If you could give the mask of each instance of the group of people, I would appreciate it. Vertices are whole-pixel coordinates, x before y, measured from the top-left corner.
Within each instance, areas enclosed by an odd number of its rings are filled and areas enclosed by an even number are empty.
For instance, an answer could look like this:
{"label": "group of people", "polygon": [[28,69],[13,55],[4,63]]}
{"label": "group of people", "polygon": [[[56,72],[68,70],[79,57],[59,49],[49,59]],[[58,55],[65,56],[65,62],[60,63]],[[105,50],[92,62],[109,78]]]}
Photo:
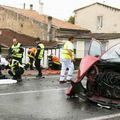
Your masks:
{"label": "group of people", "polygon": [[[28,68],[29,67],[27,63],[27,65],[23,65],[22,62],[23,55],[24,49],[21,43],[20,44],[16,38],[13,38],[13,45],[9,48],[8,52],[9,54],[6,58],[6,60],[10,63],[6,66],[4,67],[7,69],[9,69],[8,72],[12,77],[13,75],[13,79],[15,79],[19,82],[23,81],[22,80],[22,78],[21,77],[24,72],[24,70]],[[30,69],[33,69],[33,62],[35,59],[35,66],[38,72],[38,75],[35,77],[43,78],[42,74],[41,67],[40,63],[43,56],[44,50],[44,46],[41,42],[40,38],[37,38],[35,42],[36,42],[37,46],[36,48],[32,48],[28,50],[28,54],[30,61],[29,59],[30,63]]]}
{"label": "group of people", "polygon": [[[74,42],[74,38],[72,35],[64,45],[61,54],[61,58],[60,62],[59,59],[51,55],[50,58],[50,59],[54,61],[53,64],[53,68],[56,69],[61,69],[60,75],[60,79],[59,82],[61,83],[70,82],[72,80],[74,68],[74,48],[73,44]],[[6,67],[6,69],[9,69],[8,72],[12,77],[13,75],[13,79],[15,79],[19,82],[23,81],[21,77],[24,72],[28,66],[22,64],[22,61],[24,49],[21,43],[20,44],[16,38],[13,38],[13,44],[9,49],[9,54],[6,58],[6,59],[9,63]],[[38,70],[38,75],[35,77],[43,78],[41,65],[40,64],[43,57],[44,49],[45,49],[44,45],[41,41],[40,38],[37,38],[35,42],[36,42],[36,48],[31,48],[28,50],[29,64],[30,70],[34,69],[33,68],[33,61],[35,61],[35,65],[37,72]],[[67,73],[68,73],[66,77],[66,70],[68,70]]]}

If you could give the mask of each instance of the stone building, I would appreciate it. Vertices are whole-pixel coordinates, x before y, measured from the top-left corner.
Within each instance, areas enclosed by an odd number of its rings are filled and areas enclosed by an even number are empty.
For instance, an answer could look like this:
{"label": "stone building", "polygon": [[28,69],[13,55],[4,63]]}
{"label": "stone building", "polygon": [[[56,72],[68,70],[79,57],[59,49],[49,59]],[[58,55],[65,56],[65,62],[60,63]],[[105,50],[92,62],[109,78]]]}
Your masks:
{"label": "stone building", "polygon": [[67,39],[69,35],[73,35],[77,37],[75,38],[79,38],[80,34],[82,34],[90,32],[89,30],[82,28],[76,25],[71,24],[67,22],[54,18],[53,17],[41,14],[40,14],[34,10],[32,5],[31,4],[30,9],[23,9],[6,6],[1,5],[0,8],[0,28],[5,28],[10,29],[19,33],[28,35],[29,36],[35,37],[39,37],[43,40],[60,40]]}
{"label": "stone building", "polygon": [[[30,9],[23,9],[6,6],[0,5],[0,25],[1,31],[0,31],[2,34],[2,29],[8,29],[16,32],[19,34],[23,34],[34,38],[39,37],[42,39],[40,40],[49,41],[54,41],[63,42],[67,40],[69,36],[75,36],[76,42],[75,44],[76,58],[80,58],[84,56],[84,42],[86,39],[90,39],[89,32],[90,34],[90,30],[83,28],[80,27],[64,21],[58,19],[51,16],[43,15],[45,14],[40,14],[34,10],[32,5],[31,4]],[[23,42],[25,42],[24,40]],[[52,47],[52,44],[51,45]]]}

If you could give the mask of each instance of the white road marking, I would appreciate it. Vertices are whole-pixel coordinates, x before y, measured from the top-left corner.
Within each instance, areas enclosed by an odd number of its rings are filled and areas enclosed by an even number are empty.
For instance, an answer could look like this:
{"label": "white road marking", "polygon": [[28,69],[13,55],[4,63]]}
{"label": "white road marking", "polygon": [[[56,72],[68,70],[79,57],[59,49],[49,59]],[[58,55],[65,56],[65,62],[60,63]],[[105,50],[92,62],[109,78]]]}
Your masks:
{"label": "white road marking", "polygon": [[57,89],[50,89],[38,90],[34,91],[36,90],[32,91],[33,90],[28,91],[14,92],[4,93],[0,93],[0,97],[1,96],[14,95],[25,94],[37,93],[46,92],[53,92],[66,90],[68,88],[61,88]]}
{"label": "white road marking", "polygon": [[[39,93],[46,92],[50,92],[63,91],[68,89],[66,88],[57,88],[55,89],[50,89],[38,90],[34,91],[36,90],[32,91],[33,90],[28,91],[14,92],[4,93],[0,93],[0,96],[6,96],[13,95],[26,94]],[[85,120],[103,120],[117,117],[120,117],[120,113],[116,114],[108,115],[103,116],[90,118],[86,119],[82,119]]]}
{"label": "white road marking", "polygon": [[117,117],[120,117],[120,113],[115,114],[109,115],[97,117],[85,119],[82,120],[104,120]]}
{"label": "white road marking", "polygon": [[17,82],[17,80],[9,79],[1,79],[0,82],[0,84],[12,84]]}

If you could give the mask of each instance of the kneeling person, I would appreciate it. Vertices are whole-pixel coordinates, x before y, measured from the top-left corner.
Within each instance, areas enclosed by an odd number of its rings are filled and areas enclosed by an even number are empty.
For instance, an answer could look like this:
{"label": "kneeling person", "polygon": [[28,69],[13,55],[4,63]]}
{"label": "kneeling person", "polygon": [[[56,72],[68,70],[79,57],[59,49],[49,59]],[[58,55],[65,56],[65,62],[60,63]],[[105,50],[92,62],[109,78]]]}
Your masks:
{"label": "kneeling person", "polygon": [[10,70],[8,72],[12,77],[13,75],[13,79],[17,80],[17,82],[21,82],[22,80],[21,76],[24,72],[24,68],[20,63],[20,62],[14,59],[11,58],[13,57],[7,57],[6,59],[9,63],[10,64],[5,67]]}

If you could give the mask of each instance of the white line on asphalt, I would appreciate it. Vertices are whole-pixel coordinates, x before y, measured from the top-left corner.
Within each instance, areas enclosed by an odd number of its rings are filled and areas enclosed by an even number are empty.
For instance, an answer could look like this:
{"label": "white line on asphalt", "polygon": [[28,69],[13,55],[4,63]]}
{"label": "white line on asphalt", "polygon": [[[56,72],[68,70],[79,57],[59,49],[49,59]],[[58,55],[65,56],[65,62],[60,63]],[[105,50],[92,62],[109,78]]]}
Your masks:
{"label": "white line on asphalt", "polygon": [[105,116],[97,117],[85,119],[83,120],[104,120],[117,117],[120,117],[120,113],[116,114],[108,115]]}
{"label": "white line on asphalt", "polygon": [[27,94],[36,93],[45,92],[49,92],[62,91],[68,89],[66,88],[60,88],[58,89],[47,89],[41,90],[31,91],[33,90],[28,91],[14,92],[4,93],[0,93],[0,96],[15,95],[22,94]]}

